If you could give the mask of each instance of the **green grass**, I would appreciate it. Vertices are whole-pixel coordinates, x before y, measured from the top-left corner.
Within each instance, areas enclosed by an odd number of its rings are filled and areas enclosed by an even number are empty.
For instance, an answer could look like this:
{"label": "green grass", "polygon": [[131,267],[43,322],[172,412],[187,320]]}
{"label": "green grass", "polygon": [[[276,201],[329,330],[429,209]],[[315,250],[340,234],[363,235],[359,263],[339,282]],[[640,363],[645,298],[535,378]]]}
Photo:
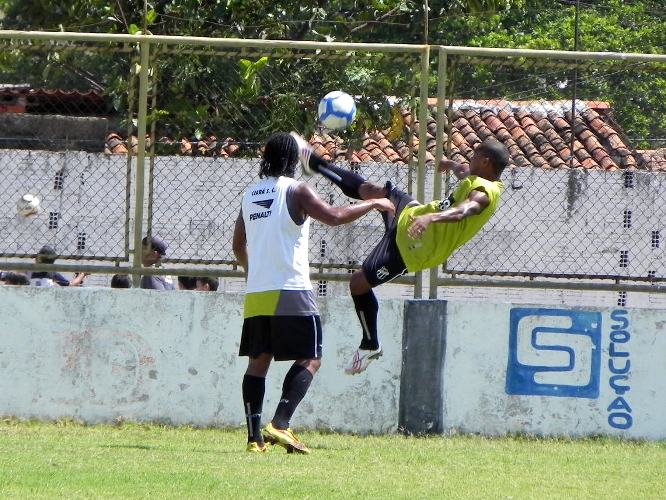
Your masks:
{"label": "green grass", "polygon": [[653,443],[602,438],[574,440],[518,437],[490,438],[467,436],[417,438],[400,436],[358,436],[305,432],[300,436],[313,449],[310,456],[287,454],[279,447],[264,455],[254,455],[244,452],[245,432],[239,429],[203,429],[135,424],[85,426],[69,421],[46,423],[0,420],[0,498],[309,498],[485,498],[665,498],[666,442]]}

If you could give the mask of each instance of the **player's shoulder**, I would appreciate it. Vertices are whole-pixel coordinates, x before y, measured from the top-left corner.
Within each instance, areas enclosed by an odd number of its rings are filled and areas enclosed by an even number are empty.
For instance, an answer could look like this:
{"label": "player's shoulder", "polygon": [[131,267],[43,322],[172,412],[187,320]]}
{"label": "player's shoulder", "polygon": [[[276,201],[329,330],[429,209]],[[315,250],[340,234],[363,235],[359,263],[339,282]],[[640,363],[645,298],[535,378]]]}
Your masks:
{"label": "player's shoulder", "polygon": [[288,186],[288,192],[298,196],[304,196],[302,195],[311,196],[318,196],[316,192],[307,182],[294,180],[295,181]]}
{"label": "player's shoulder", "polygon": [[505,186],[501,180],[493,180],[487,179],[483,177],[477,176],[470,176],[465,180],[469,180],[469,187],[472,189],[476,189],[483,188],[483,190],[487,190],[501,192]]}

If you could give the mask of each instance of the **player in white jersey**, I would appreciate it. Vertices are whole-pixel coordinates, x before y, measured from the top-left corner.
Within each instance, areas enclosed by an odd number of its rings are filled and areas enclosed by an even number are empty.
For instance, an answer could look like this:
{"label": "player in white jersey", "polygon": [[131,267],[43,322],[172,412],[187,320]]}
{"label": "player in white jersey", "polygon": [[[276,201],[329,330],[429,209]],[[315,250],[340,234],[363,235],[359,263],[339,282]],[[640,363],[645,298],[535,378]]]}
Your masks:
{"label": "player in white jersey", "polygon": [[[387,198],[369,199],[349,206],[334,207],[321,200],[311,187],[292,178],[299,160],[296,140],[287,133],[279,133],[270,137],[265,146],[259,174],[261,180],[245,192],[233,236],[233,252],[247,274],[247,288],[245,297],[243,329],[239,354],[250,358],[243,380],[242,387],[248,433],[247,451],[262,452],[267,450],[266,443],[277,444],[291,452],[310,453],[308,449],[290,429],[290,419],[306,393],[314,376],[320,367],[322,352],[322,327],[309,276],[309,226],[310,217],[331,226],[352,222],[374,209],[394,213],[394,205]],[[261,432],[261,417],[266,378],[272,359],[294,361],[284,380],[281,397],[273,418]]]}

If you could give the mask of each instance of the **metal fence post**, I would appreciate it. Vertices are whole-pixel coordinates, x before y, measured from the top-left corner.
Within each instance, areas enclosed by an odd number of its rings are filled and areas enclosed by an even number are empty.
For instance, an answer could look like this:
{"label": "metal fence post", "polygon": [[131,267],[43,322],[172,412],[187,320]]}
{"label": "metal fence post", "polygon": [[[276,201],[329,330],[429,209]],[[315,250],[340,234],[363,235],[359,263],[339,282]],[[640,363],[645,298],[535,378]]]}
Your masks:
{"label": "metal fence post", "polygon": [[[438,170],[439,163],[443,156],[443,137],[445,125],[444,121],[445,115],[445,108],[448,62],[446,51],[441,45],[438,49],[438,80],[436,119],[436,138],[435,167],[433,183],[433,199],[441,198],[442,177]],[[439,266],[430,269],[429,299],[437,299],[437,282]]]}
{"label": "metal fence post", "polygon": [[146,144],[145,139],[146,134],[149,64],[150,42],[143,38],[139,43],[140,53],[139,86],[138,118],[137,127],[138,141],[136,161],[136,171],[134,233],[134,248],[132,270],[134,285],[138,286],[141,277],[142,259],[143,210],[144,198],[144,184]]}
{"label": "metal fence post", "polygon": [[[425,202],[425,185],[426,167],[425,167],[427,148],[427,128],[428,116],[429,72],[430,65],[429,60],[430,51],[429,46],[425,46],[421,53],[420,91],[419,114],[419,143],[418,158],[417,181],[417,198],[421,203]],[[422,272],[417,272],[414,289],[414,298],[422,298],[423,290],[423,276]]]}

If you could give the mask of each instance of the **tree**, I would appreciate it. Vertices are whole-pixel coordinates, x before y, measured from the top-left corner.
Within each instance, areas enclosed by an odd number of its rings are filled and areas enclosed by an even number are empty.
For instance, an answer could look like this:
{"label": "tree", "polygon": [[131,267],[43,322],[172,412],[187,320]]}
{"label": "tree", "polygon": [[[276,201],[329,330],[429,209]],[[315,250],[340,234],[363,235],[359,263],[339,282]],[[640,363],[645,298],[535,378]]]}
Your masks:
{"label": "tree", "polygon": [[[440,19],[434,32],[433,42],[449,45],[565,50],[574,50],[575,1],[553,0],[546,2],[530,0],[521,7],[483,16],[450,17]],[[576,92],[579,99],[608,101],[612,104],[615,118],[637,147],[658,147],[666,143],[657,139],[666,137],[666,76],[663,65],[633,64],[612,64],[600,63],[580,65],[578,70]],[[650,53],[663,53],[666,46],[666,31],[662,28],[666,19],[666,12],[661,1],[639,1],[628,4],[620,0],[599,0],[593,4],[587,3],[581,4],[579,15],[579,50],[601,52],[608,51]],[[498,64],[467,64],[461,59],[457,67],[458,74],[456,80],[465,82],[466,96],[476,95],[476,99],[516,96],[520,98],[572,99],[574,72],[570,65],[561,69],[518,61],[512,67],[503,67]]]}
{"label": "tree", "polygon": [[[337,60],[281,57],[281,52],[259,53],[222,57],[214,51],[179,49],[156,53],[152,62],[157,106],[150,115],[159,124],[159,133],[200,136],[211,131],[241,138],[250,145],[268,131],[298,124],[304,129],[313,125],[317,99],[328,90],[343,89],[363,97],[357,133],[387,122],[392,115],[385,96],[411,96],[416,83],[412,77],[417,61],[355,54],[339,54]],[[425,29],[424,4],[416,0],[347,0],[294,2],[290,0],[214,0],[156,0],[150,3],[147,19],[148,31],[157,34],[274,39],[400,43],[422,43]],[[432,44],[572,50],[574,34],[574,0],[429,0],[428,41]],[[578,98],[610,101],[629,137],[666,137],[666,83],[662,72],[642,67],[600,65],[580,67],[576,83]],[[11,48],[0,54],[0,68],[17,79],[38,85],[99,89],[107,94],[119,112],[127,108],[127,77],[136,62],[109,53],[50,51],[47,57],[30,57]],[[143,0],[0,0],[3,28],[136,33],[144,28]],[[629,4],[621,0],[600,0],[580,5],[580,50],[662,52],[666,45],[665,14],[662,0],[638,0]],[[471,64],[458,57],[455,72],[463,97],[571,98],[574,74],[570,66],[560,69],[517,61],[501,66],[497,61]]]}

